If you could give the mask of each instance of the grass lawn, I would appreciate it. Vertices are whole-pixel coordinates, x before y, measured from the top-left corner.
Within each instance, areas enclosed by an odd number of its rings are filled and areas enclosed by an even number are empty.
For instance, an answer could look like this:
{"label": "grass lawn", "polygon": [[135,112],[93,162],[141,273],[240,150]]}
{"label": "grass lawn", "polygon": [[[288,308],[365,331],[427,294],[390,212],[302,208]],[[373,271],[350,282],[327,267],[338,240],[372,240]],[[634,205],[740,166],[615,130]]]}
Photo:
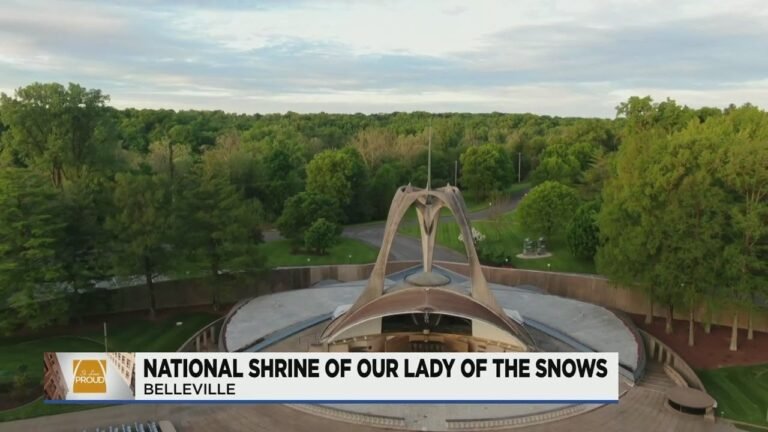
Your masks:
{"label": "grass lawn", "polygon": [[[184,342],[202,327],[218,318],[218,315],[202,312],[176,314],[154,321],[139,318],[133,321],[108,323],[108,343],[110,351],[175,351]],[[26,365],[31,383],[38,383],[42,380],[43,366],[42,356],[44,351],[94,352],[103,350],[103,331],[91,329],[84,331],[73,331],[71,335],[51,336],[13,337],[0,339],[0,382],[12,381],[15,373],[20,365]],[[45,405],[41,400],[17,408],[0,412],[0,421],[5,421],[91,408],[93,406],[69,405]]]}
{"label": "grass lawn", "polygon": [[[503,250],[508,252],[513,258],[510,264],[518,268],[540,270],[547,270],[549,263],[551,271],[596,274],[594,263],[578,259],[572,256],[567,246],[565,239],[560,236],[556,236],[548,239],[548,247],[553,256],[548,258],[530,260],[520,259],[513,256],[521,252],[524,239],[528,236],[535,240],[536,236],[526,233],[517,220],[514,212],[504,214],[498,221],[485,220],[471,222],[474,227],[487,237],[480,246],[495,250]],[[436,242],[440,244],[463,253],[464,249],[463,243],[458,240],[459,233],[458,226],[453,222],[439,224]],[[400,232],[407,235],[414,236],[419,236],[419,228],[415,225],[401,226]]]}
{"label": "grass lawn", "polygon": [[729,367],[711,370],[703,370],[697,371],[707,390],[718,402],[718,415],[731,419],[759,425],[768,426],[768,364],[752,366]]}
{"label": "grass lawn", "polygon": [[285,240],[278,240],[259,245],[267,260],[268,267],[287,266],[324,265],[335,264],[361,264],[374,262],[377,259],[378,249],[360,241],[343,237],[341,237],[337,245],[331,248],[327,255],[319,256],[319,255],[299,253],[300,254],[292,254],[292,249],[289,241]]}

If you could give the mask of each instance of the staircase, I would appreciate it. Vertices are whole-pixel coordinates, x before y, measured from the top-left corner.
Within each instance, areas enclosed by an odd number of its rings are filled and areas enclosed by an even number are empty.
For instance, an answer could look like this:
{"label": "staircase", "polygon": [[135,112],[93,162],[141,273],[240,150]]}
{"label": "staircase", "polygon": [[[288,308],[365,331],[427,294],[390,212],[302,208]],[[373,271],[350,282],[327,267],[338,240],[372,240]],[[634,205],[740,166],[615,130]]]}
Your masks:
{"label": "staircase", "polygon": [[640,381],[640,386],[652,390],[664,393],[670,388],[676,385],[669,377],[664,370],[663,365],[657,362],[652,361],[647,363],[644,378]]}

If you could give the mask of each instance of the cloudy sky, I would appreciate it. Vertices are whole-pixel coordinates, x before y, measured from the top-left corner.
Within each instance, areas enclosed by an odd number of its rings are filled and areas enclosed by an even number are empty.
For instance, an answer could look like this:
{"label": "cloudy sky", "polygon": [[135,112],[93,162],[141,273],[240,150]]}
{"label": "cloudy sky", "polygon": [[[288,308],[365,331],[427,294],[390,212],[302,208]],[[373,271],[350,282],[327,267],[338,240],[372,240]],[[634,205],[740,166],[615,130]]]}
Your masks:
{"label": "cloudy sky", "polygon": [[104,90],[116,106],[218,109],[236,112],[384,112],[395,111],[530,112],[546,114],[613,117],[616,104],[632,95],[668,96],[690,106],[721,106],[751,102],[768,109],[768,0],[671,0],[405,1],[208,1],[162,2],[135,0],[114,1],[0,0],[0,91],[8,92],[34,81],[74,82]]}

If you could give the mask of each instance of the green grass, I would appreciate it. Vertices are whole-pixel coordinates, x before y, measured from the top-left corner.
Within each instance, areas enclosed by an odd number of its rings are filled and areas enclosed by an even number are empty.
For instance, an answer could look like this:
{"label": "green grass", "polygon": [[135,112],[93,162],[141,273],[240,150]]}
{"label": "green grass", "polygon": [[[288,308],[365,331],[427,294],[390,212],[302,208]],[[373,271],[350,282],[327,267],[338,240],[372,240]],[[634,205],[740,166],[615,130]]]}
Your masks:
{"label": "green grass", "polygon": [[378,249],[360,241],[342,237],[336,246],[331,248],[327,255],[322,256],[302,253],[297,254],[293,254],[290,242],[286,240],[279,240],[265,243],[259,247],[267,258],[267,264],[269,267],[288,266],[325,265],[334,264],[357,264],[370,263],[375,261],[378,253]]}
{"label": "green grass", "polygon": [[60,414],[71,412],[98,408],[102,408],[109,405],[53,405],[45,404],[41,398],[30,403],[16,408],[4,411],[0,411],[0,423],[8,421],[20,420],[30,418]]}
{"label": "green grass", "polygon": [[[545,258],[529,260],[516,258],[514,256],[521,252],[524,239],[528,237],[535,239],[536,237],[525,231],[517,220],[515,212],[505,214],[497,221],[484,220],[471,222],[474,227],[487,237],[481,244],[481,247],[507,251],[512,257],[511,265],[518,268],[538,270],[550,270],[560,272],[587,273],[596,274],[594,263],[575,258],[569,251],[565,239],[561,236],[555,236],[548,239],[548,248],[553,255],[549,258]],[[453,222],[439,224],[436,241],[440,244],[460,252],[464,253],[464,244],[458,240],[459,232],[458,226]],[[406,235],[419,236],[419,229],[417,225],[401,226],[400,232]]]}
{"label": "green grass", "polygon": [[768,364],[752,366],[730,367],[711,370],[703,370],[697,371],[708,392],[718,401],[718,415],[731,419],[764,426],[768,426],[768,368]]}
{"label": "green grass", "polygon": [[[139,319],[128,322],[120,322],[108,323],[108,343],[110,351],[174,351],[196,332],[209,323],[218,318],[218,315],[201,312],[175,314],[155,321]],[[90,328],[89,330],[75,331],[67,335],[51,336],[12,337],[0,339],[0,381],[11,381],[19,366],[26,364],[31,383],[38,383],[42,380],[43,364],[43,351],[72,352],[88,352],[103,351],[103,330]],[[14,409],[0,412],[0,421],[5,421],[93,408],[99,406],[63,405],[47,405],[40,400]]]}

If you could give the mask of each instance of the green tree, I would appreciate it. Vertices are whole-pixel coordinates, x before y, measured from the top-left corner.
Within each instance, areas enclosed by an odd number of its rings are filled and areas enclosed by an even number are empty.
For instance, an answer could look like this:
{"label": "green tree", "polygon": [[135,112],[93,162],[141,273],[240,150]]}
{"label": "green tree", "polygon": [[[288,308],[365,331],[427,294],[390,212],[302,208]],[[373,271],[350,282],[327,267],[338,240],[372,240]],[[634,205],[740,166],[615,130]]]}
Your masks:
{"label": "green tree", "polygon": [[[176,228],[187,252],[191,254],[194,261],[201,260],[205,262],[213,278],[218,279],[223,272],[259,269],[265,262],[257,246],[262,240],[260,225],[262,218],[260,204],[255,200],[246,200],[238,189],[231,184],[225,174],[207,170],[199,165],[190,174],[184,183],[184,188],[176,204],[177,214],[185,216],[177,219]],[[214,287],[212,300],[214,308],[218,308],[219,302],[218,289]]]}
{"label": "green tree", "polygon": [[74,83],[66,87],[56,83],[46,84],[36,83],[16,90],[14,98],[2,93],[0,97],[0,121],[10,129],[4,133],[3,159],[7,163],[40,168],[48,174],[53,185],[60,188],[66,179],[78,179],[87,168],[100,169],[111,167],[116,157],[116,131],[113,119],[105,105],[109,98],[98,90],[84,88]]}
{"label": "green tree", "polygon": [[178,232],[174,226],[174,219],[168,194],[167,180],[162,177],[144,172],[117,174],[114,194],[115,214],[108,219],[107,226],[113,237],[112,247],[115,271],[119,274],[131,276],[139,274],[143,275],[148,290],[150,315],[154,319],[156,312],[156,306],[154,281],[159,274],[170,272],[176,263],[174,259],[180,253],[175,249],[178,243],[173,235]]}
{"label": "green tree", "polygon": [[658,213],[653,210],[662,205],[659,201],[662,192],[648,173],[649,168],[653,163],[649,149],[650,143],[662,139],[646,130],[626,135],[615,160],[614,174],[607,180],[602,192],[602,204],[598,219],[601,241],[596,257],[597,271],[626,286],[636,288],[646,293],[649,299],[649,306],[645,323],[650,323],[653,316],[653,303],[662,297],[654,285],[653,271],[658,262],[658,247],[663,240],[659,227]]}
{"label": "green tree", "polygon": [[573,255],[582,259],[593,260],[599,245],[599,229],[596,218],[600,208],[600,201],[592,201],[581,205],[576,212],[568,225],[567,232],[567,239],[569,247]]}
{"label": "green tree", "polygon": [[75,181],[65,185],[58,197],[62,204],[60,219],[64,224],[64,228],[61,257],[63,278],[71,287],[70,308],[71,314],[80,320],[85,311],[92,310],[104,302],[105,293],[101,290],[96,291],[95,282],[106,280],[112,275],[110,257],[110,235],[105,226],[107,215],[112,212],[111,181],[97,174],[87,174]]}
{"label": "green tree", "polygon": [[282,236],[291,241],[295,247],[304,243],[306,230],[313,224],[316,219],[322,218],[332,223],[337,223],[341,218],[340,212],[335,201],[325,195],[308,192],[302,192],[286,200],[282,215],[277,219],[277,227]]}
{"label": "green tree", "polygon": [[320,255],[325,255],[328,249],[334,245],[338,241],[339,235],[339,227],[335,224],[323,218],[319,218],[306,230],[304,239],[306,248]]}
{"label": "green tree", "polygon": [[372,213],[375,218],[384,218],[387,216],[390,204],[398,186],[400,186],[401,171],[399,166],[394,163],[383,163],[377,170],[370,183],[370,196],[377,198],[371,201]]}
{"label": "green tree", "polygon": [[43,176],[29,169],[5,168],[0,171],[0,294],[11,311],[0,314],[0,329],[7,332],[22,324],[34,330],[66,318],[67,306],[65,299],[67,287],[63,282],[64,278],[60,255],[65,225],[60,220],[61,206],[51,185]]}
{"label": "green tree", "polygon": [[[727,144],[720,155],[722,177],[728,194],[733,199],[729,202],[730,210],[729,236],[732,240],[725,248],[725,273],[730,290],[728,297],[737,305],[747,305],[750,309],[748,338],[753,338],[752,323],[752,309],[756,295],[766,295],[768,287],[768,168],[768,114],[749,105],[739,108],[730,110],[725,118],[719,118],[716,123],[726,130]],[[736,350],[738,346],[738,315],[734,315],[730,349]]]}
{"label": "green tree", "polygon": [[470,147],[461,155],[462,174],[461,181],[464,186],[481,198],[485,198],[495,191],[499,191],[509,184],[516,175],[515,166],[507,153],[501,145],[493,144],[486,144],[478,146]]}
{"label": "green tree", "polygon": [[539,163],[537,167],[531,175],[532,179],[535,183],[541,183],[548,180],[556,181],[565,184],[574,184],[578,178],[581,171],[579,160],[571,154],[565,145],[551,145],[544,150],[539,158]]}
{"label": "green tree", "polygon": [[680,305],[689,312],[689,343],[693,344],[694,308],[698,301],[717,284],[717,273],[713,270],[722,267],[722,235],[721,228],[724,224],[724,196],[715,175],[718,149],[722,144],[722,140],[702,127],[698,122],[692,122],[684,129],[670,134],[663,119],[657,119],[663,126],[652,126],[646,130],[628,130],[616,161],[616,175],[607,181],[603,194],[603,204],[598,220],[602,241],[597,258],[598,270],[619,282],[644,289],[651,301],[646,321],[650,323],[654,301],[667,307],[667,333],[672,331],[673,308]]}
{"label": "green tree", "polygon": [[263,163],[265,175],[265,188],[264,195],[265,210],[271,215],[277,216],[281,214],[286,197],[292,196],[300,192],[304,186],[304,181],[302,173],[305,166],[305,162],[300,153],[293,151],[283,146],[270,146],[263,158]]}
{"label": "green tree", "polygon": [[355,222],[365,220],[369,209],[366,196],[368,188],[368,174],[364,163],[358,152],[353,148],[346,148],[342,150],[326,150],[315,156],[306,167],[307,173],[306,191],[311,193],[324,195],[332,199],[343,212],[345,222]]}
{"label": "green tree", "polygon": [[[659,196],[660,204],[651,209],[659,223],[656,229],[662,232],[662,242],[658,245],[657,254],[658,263],[653,269],[657,286],[668,293],[668,306],[680,306],[688,311],[689,323],[689,345],[694,346],[694,329],[696,305],[712,284],[719,284],[722,269],[723,233],[727,211],[725,195],[714,175],[719,147],[723,143],[697,123],[692,123],[689,127],[659,142],[660,147],[652,148],[654,164],[650,168],[648,174],[664,192]],[[667,331],[671,331],[671,309],[667,317]]]}
{"label": "green tree", "polygon": [[568,222],[579,205],[579,199],[575,189],[554,181],[546,181],[532,189],[523,199],[519,206],[518,210],[521,224],[528,232],[550,236],[554,234],[564,232]]}

